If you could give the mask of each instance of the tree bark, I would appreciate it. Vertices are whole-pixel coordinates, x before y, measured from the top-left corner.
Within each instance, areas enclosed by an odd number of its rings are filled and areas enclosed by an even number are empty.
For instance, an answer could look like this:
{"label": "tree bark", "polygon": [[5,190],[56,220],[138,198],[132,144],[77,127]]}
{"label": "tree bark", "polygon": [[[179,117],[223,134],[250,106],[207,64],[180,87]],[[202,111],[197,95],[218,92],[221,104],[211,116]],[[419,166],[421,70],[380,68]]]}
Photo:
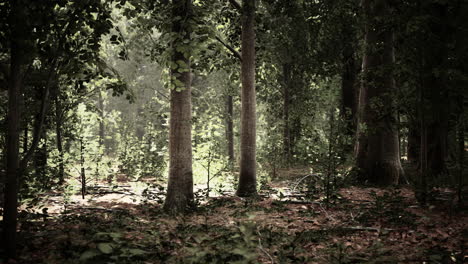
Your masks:
{"label": "tree bark", "polygon": [[448,39],[447,26],[447,7],[443,4],[432,3],[428,7],[428,15],[432,17],[431,21],[428,25],[432,36],[436,36],[427,45],[423,47],[424,53],[424,66],[423,89],[425,90],[422,103],[424,103],[424,116],[426,123],[426,133],[427,140],[425,148],[427,159],[427,172],[430,180],[434,180],[441,175],[447,173],[446,159],[448,155],[447,146],[447,142],[449,122],[449,93],[447,85],[448,81],[445,70],[441,70],[447,63],[447,56],[448,50],[447,43]]}
{"label": "tree bark", "polygon": [[400,160],[398,133],[396,115],[393,99],[390,94],[395,93],[395,84],[391,68],[394,62],[393,33],[382,21],[386,21],[381,17],[389,16],[389,3],[385,0],[363,0],[364,11],[367,16],[365,35],[365,52],[363,60],[363,80],[360,93],[360,111],[358,133],[356,164],[363,178],[370,183],[385,186],[398,183],[399,178],[403,171]]}
{"label": "tree bark", "polygon": [[354,51],[351,45],[347,44],[344,49],[342,58],[343,60],[342,80],[341,87],[342,96],[341,107],[341,115],[343,119],[347,121],[347,133],[351,135],[355,134],[356,129],[357,115],[357,104],[358,102],[356,90],[356,78],[357,72]]}
{"label": "tree bark", "polygon": [[289,163],[291,156],[291,140],[289,110],[290,103],[291,99],[290,100],[291,72],[291,65],[287,64],[283,64],[283,69],[283,113],[283,156],[286,162]]}
{"label": "tree bark", "polygon": [[171,70],[171,76],[175,77],[177,81],[173,83],[176,86],[171,88],[170,110],[171,108],[169,140],[169,177],[167,193],[164,208],[167,212],[174,213],[182,213],[193,206],[193,183],[192,160],[191,125],[192,120],[191,107],[191,85],[190,58],[182,53],[177,51],[177,47],[183,44],[184,40],[190,40],[190,31],[186,21],[190,19],[192,10],[192,0],[173,0],[173,18],[182,17],[183,19],[173,20],[172,31],[181,37],[173,43],[174,56],[173,61],[178,64],[177,68]]}
{"label": "tree bark", "polygon": [[257,194],[256,187],[256,104],[255,81],[255,9],[255,0],[242,0],[242,38],[241,45],[242,49],[241,76],[242,85],[241,96],[241,146],[240,169],[239,183],[237,191],[237,195],[242,197],[249,196],[253,196]]}
{"label": "tree bark", "polygon": [[58,94],[59,92],[57,87],[57,89],[56,94],[54,100],[55,98],[55,110],[56,132],[56,142],[57,150],[59,154],[58,167],[59,167],[58,178],[58,183],[59,185],[63,185],[65,180],[64,159],[63,141],[62,136],[62,109],[60,99]]}
{"label": "tree bark", "polygon": [[420,128],[419,128],[414,124],[410,124],[408,135],[407,154],[407,158],[409,162],[418,164],[420,160],[419,155],[420,157],[420,149],[421,137]]}
{"label": "tree bark", "polygon": [[7,258],[16,258],[16,242],[17,216],[18,196],[19,162],[19,137],[20,131],[19,123],[21,116],[20,101],[21,103],[22,77],[21,69],[23,61],[23,44],[22,35],[24,32],[21,15],[21,7],[17,0],[12,0],[9,20],[11,33],[10,68],[10,80],[8,94],[7,132],[6,139],[7,143],[6,152],[6,172],[4,202],[3,227],[3,243],[5,252]]}

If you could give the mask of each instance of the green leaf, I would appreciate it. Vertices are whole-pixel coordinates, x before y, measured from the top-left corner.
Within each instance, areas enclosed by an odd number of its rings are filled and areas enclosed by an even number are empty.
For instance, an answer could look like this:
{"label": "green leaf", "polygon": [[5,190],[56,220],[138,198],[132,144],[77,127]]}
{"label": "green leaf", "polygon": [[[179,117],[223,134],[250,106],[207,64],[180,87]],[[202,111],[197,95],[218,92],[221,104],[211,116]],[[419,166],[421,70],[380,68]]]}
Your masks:
{"label": "green leaf", "polygon": [[97,256],[101,255],[101,252],[98,251],[94,249],[90,249],[92,250],[88,250],[81,254],[80,259],[80,261],[85,261],[93,258]]}
{"label": "green leaf", "polygon": [[111,243],[99,243],[97,246],[97,247],[99,250],[101,252],[105,254],[109,254],[113,252],[113,248]]}
{"label": "green leaf", "polygon": [[133,249],[129,249],[128,251],[130,255],[135,256],[143,255],[148,253],[149,252],[140,249],[134,248]]}

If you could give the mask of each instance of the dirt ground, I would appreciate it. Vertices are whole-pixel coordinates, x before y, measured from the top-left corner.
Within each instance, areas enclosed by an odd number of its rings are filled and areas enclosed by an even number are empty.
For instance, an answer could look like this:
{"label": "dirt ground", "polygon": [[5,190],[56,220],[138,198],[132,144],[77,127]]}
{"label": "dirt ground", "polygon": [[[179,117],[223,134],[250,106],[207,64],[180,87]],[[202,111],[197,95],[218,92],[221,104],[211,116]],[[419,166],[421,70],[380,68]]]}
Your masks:
{"label": "dirt ground", "polygon": [[427,207],[420,207],[409,188],[387,189],[360,187],[341,188],[328,202],[320,195],[310,199],[292,185],[285,182],[277,182],[268,185],[257,199],[242,199],[228,193],[221,196],[197,199],[199,204],[197,209],[185,216],[168,216],[161,211],[162,197],[157,188],[137,188],[127,185],[112,188],[100,185],[89,189],[90,194],[83,200],[78,194],[65,197],[50,193],[44,196],[41,207],[27,208],[20,214],[20,263],[468,263],[468,211],[460,208],[456,202],[454,193],[448,189],[433,190],[432,199]]}

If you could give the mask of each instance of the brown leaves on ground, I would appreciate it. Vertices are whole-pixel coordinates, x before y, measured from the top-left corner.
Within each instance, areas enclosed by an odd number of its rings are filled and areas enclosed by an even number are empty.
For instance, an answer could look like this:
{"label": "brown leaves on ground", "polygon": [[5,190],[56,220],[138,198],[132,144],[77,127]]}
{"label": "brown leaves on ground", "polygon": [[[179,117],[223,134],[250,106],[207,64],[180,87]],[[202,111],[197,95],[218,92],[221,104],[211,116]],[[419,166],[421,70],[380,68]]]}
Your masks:
{"label": "brown leaves on ground", "polygon": [[[341,189],[337,198],[329,204],[322,201],[290,200],[270,195],[261,199],[249,200],[236,197],[223,197],[211,198],[197,210],[189,215],[176,217],[165,215],[156,203],[134,204],[127,199],[107,201],[96,198],[93,203],[73,208],[66,214],[47,218],[45,222],[36,219],[23,222],[23,226],[30,224],[27,232],[23,232],[23,251],[21,255],[24,263],[32,261],[36,263],[79,263],[80,255],[89,248],[97,248],[97,244],[105,242],[112,246],[113,253],[103,257],[115,257],[116,263],[203,263],[208,260],[214,263],[232,262],[251,263],[250,255],[260,263],[394,263],[420,263],[424,261],[436,263],[461,263],[466,259],[468,213],[460,209],[449,199],[436,200],[426,209],[418,205],[411,189],[386,189],[352,187]],[[146,253],[133,258],[123,254],[126,248],[137,248]],[[96,235],[102,232],[120,234],[107,242]],[[450,194],[450,190],[442,190],[446,194]]]}

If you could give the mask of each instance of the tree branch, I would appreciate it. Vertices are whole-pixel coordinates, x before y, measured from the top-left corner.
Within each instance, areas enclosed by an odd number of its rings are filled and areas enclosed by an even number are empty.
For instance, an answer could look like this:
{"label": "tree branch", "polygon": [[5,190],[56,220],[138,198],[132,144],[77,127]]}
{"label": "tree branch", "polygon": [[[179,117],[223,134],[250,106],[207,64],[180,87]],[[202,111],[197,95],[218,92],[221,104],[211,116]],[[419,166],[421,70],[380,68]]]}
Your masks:
{"label": "tree branch", "polygon": [[27,166],[28,161],[29,161],[37,147],[41,136],[44,124],[46,113],[47,115],[48,101],[50,92],[50,88],[55,71],[58,69],[58,60],[54,59],[48,74],[48,77],[45,85],[45,89],[41,104],[40,114],[37,126],[37,132],[34,136],[31,145],[23,158],[20,162],[19,169],[21,176]]}
{"label": "tree branch", "polygon": [[226,48],[233,53],[233,55],[239,59],[241,62],[242,60],[241,54],[232,47],[226,43],[217,36],[215,38]]}
{"label": "tree branch", "polygon": [[241,10],[241,5],[235,0],[229,0],[229,1],[233,7],[234,7],[238,10]]}

